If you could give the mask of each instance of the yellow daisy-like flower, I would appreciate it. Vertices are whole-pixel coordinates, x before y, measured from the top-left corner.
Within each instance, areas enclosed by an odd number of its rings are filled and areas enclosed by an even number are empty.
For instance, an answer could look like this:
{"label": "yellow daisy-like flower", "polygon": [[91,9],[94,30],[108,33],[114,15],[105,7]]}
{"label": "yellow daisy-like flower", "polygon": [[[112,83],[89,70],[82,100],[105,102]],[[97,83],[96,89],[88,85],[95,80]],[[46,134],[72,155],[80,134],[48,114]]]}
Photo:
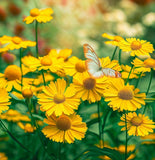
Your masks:
{"label": "yellow daisy-like flower", "polygon": [[87,73],[86,75],[82,76],[80,76],[74,77],[73,81],[73,85],[76,90],[77,95],[84,101],[87,100],[90,102],[88,103],[99,101],[101,100],[101,96],[103,95],[104,90],[108,85],[108,78],[104,76],[103,78],[96,79],[92,77]]}
{"label": "yellow daisy-like flower", "polygon": [[82,60],[74,56],[70,58],[68,62],[64,64],[64,67],[63,67],[66,74],[66,75],[73,76],[85,76],[83,75],[87,73],[87,72],[85,64],[85,61]]}
{"label": "yellow daisy-like flower", "polygon": [[81,116],[74,114],[68,116],[63,114],[60,117],[56,117],[54,114],[49,117],[46,117],[48,118],[43,121],[49,125],[44,128],[43,128],[42,132],[43,132],[45,136],[51,140],[58,142],[65,143],[63,142],[72,143],[76,140],[74,139],[76,139],[80,140],[85,137],[85,134],[87,130],[86,123],[82,122]]}
{"label": "yellow daisy-like flower", "polygon": [[7,120],[8,121],[18,122],[21,121],[31,121],[29,117],[25,115],[24,115],[17,111],[12,109],[11,109],[6,112],[0,115],[0,118],[3,119]]}
{"label": "yellow daisy-like flower", "polygon": [[[36,79],[34,79],[33,83],[36,87],[37,86],[44,83],[42,75],[39,75]],[[53,81],[54,79],[54,77],[49,73],[44,73],[44,75],[46,78],[45,77],[45,82]]]}
{"label": "yellow daisy-like flower", "polygon": [[0,48],[0,52],[4,52],[10,50],[18,49],[23,48],[32,47],[36,46],[36,42],[31,41],[22,39],[22,38],[15,36],[16,37],[4,36],[0,38],[0,42],[3,46],[4,44],[4,48]]}
{"label": "yellow daisy-like flower", "polygon": [[133,60],[132,64],[136,67],[139,72],[150,72],[152,67],[153,70],[155,70],[155,59],[149,58],[143,61],[137,58],[134,59],[136,60]]}
{"label": "yellow daisy-like flower", "polygon": [[[131,67],[127,65],[121,65],[122,70],[121,75],[121,76],[123,79],[127,79],[128,77],[129,76],[129,78],[129,79],[138,78],[140,77],[138,75],[145,76],[145,74],[141,74],[141,72],[136,68],[133,68],[132,71],[131,70]],[[129,75],[130,71],[131,71],[131,72],[130,77]]]}
{"label": "yellow daisy-like flower", "polygon": [[133,56],[137,56],[146,55],[150,56],[149,53],[152,53],[154,50],[153,45],[146,41],[147,40],[142,40],[134,38],[126,38],[126,40],[121,40],[121,42],[119,44],[120,49],[122,49],[122,51],[129,52],[130,52],[130,55]]}
{"label": "yellow daisy-like flower", "polygon": [[9,102],[10,97],[11,98],[8,94],[8,93],[5,88],[0,88],[0,114],[3,113],[1,112],[9,109],[8,105],[12,104],[10,103],[12,102]]}
{"label": "yellow daisy-like flower", "polygon": [[70,49],[63,49],[61,50],[51,49],[48,55],[52,57],[57,57],[57,59],[61,58],[65,59],[64,60],[65,63],[71,55],[72,54],[72,50]]}
{"label": "yellow daisy-like flower", "polygon": [[75,91],[74,87],[69,86],[68,88],[66,85],[66,81],[63,79],[56,79],[58,80],[54,83],[55,82],[51,82],[49,86],[44,87],[43,91],[44,93],[38,95],[39,101],[38,103],[42,106],[39,108],[43,111],[46,111],[47,115],[49,116],[55,113],[56,116],[60,116],[63,113],[68,115],[73,113],[75,108],[76,109],[77,109],[79,104],[80,104],[80,98],[75,95],[76,92]]}
{"label": "yellow daisy-like flower", "polygon": [[117,71],[121,71],[121,67],[118,62],[117,60],[113,60],[111,61],[109,57],[104,57],[106,58],[99,58],[99,59],[101,63],[101,67],[104,68],[110,68]]}
{"label": "yellow daisy-like flower", "polygon": [[8,158],[5,154],[5,153],[0,152],[0,160],[8,160]]}
{"label": "yellow daisy-like flower", "polygon": [[36,20],[37,22],[41,23],[45,23],[50,21],[54,18],[51,16],[53,14],[53,10],[50,8],[43,9],[33,8],[35,9],[31,9],[30,12],[30,16],[27,16],[23,21],[27,23],[25,24],[29,24]]}
{"label": "yellow daisy-like flower", "polygon": [[144,105],[145,105],[145,101],[144,100],[146,96],[146,94],[144,93],[138,93],[140,90],[138,88],[134,89],[134,86],[129,84],[125,85],[124,80],[120,78],[116,78],[118,79],[111,79],[111,84],[107,90],[106,88],[103,94],[106,102],[107,101],[111,101],[107,104],[114,110],[118,110],[121,111],[126,110],[130,111],[134,111],[140,108],[141,108],[141,104]]}
{"label": "yellow daisy-like flower", "polygon": [[[21,71],[19,67],[15,65],[10,65],[5,69],[4,74],[0,73],[0,88],[5,87],[7,91],[11,91],[13,88],[13,87],[18,90],[20,90],[21,86]],[[30,84],[32,83],[32,79],[27,78],[23,78],[23,85]]]}
{"label": "yellow daisy-like flower", "polygon": [[63,62],[60,63],[60,67],[57,71],[56,74],[61,77],[66,77],[67,78],[64,67],[69,61],[70,60],[69,57],[71,56],[72,52],[72,50],[70,49],[63,49],[61,50],[51,49],[48,55],[52,58],[52,57],[56,57],[59,61],[61,59]]}
{"label": "yellow daisy-like flower", "polygon": [[122,40],[125,40],[120,36],[113,36],[106,33],[104,33],[103,32],[102,37],[112,40],[110,41],[105,41],[106,44],[111,44],[115,46],[119,46],[119,42]]}
{"label": "yellow daisy-like flower", "polygon": [[36,127],[33,127],[30,123],[26,123],[25,126],[22,122],[18,122],[17,125],[22,129],[26,132],[24,133],[33,133],[36,129]]}
{"label": "yellow daisy-like flower", "polygon": [[60,64],[64,61],[60,60],[62,59],[58,60],[54,57],[51,57],[47,55],[47,56],[36,58],[32,56],[26,56],[22,58],[22,63],[26,66],[30,68],[30,70],[34,70],[33,71],[37,70],[41,71],[39,70],[50,70],[50,71],[55,73],[60,68]]}
{"label": "yellow daisy-like flower", "polygon": [[[131,113],[131,112],[126,115],[127,123],[127,127],[128,133],[131,137],[131,135],[136,136],[145,136],[149,134],[149,132],[153,132],[153,130],[155,127],[155,123],[146,116],[141,114],[139,114],[137,116],[136,112]],[[119,124],[120,126],[125,126],[125,116],[124,114],[121,118],[122,122],[119,122]],[[121,130],[123,131],[127,129],[124,127]]]}

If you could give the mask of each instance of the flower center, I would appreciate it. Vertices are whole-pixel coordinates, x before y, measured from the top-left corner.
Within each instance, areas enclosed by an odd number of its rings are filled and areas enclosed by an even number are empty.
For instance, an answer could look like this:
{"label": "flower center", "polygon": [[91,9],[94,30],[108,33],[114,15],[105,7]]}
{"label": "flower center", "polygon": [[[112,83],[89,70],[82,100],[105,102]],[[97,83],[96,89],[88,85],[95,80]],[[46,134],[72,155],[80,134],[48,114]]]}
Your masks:
{"label": "flower center", "polygon": [[41,64],[44,66],[50,66],[52,63],[51,59],[49,57],[45,56],[41,59]]}
{"label": "flower center", "polygon": [[23,40],[19,37],[13,37],[12,40],[12,42],[16,44],[20,44],[22,41]]}
{"label": "flower center", "polygon": [[155,68],[155,60],[151,58],[149,58],[145,60],[144,63],[146,68]]}
{"label": "flower center", "polygon": [[96,83],[96,80],[92,78],[88,78],[83,81],[84,88],[90,90],[88,89],[93,89]]}
{"label": "flower center", "polygon": [[132,125],[137,126],[141,125],[141,124],[143,121],[141,118],[137,117],[133,117],[131,120]]}
{"label": "flower center", "polygon": [[137,41],[133,41],[131,44],[131,49],[134,50],[138,50],[142,47],[141,42]]}
{"label": "flower center", "polygon": [[133,97],[133,93],[131,89],[127,87],[125,87],[118,92],[118,96],[120,99],[127,100],[131,100]]}
{"label": "flower center", "polygon": [[61,103],[63,103],[65,100],[65,96],[64,95],[56,94],[54,97],[54,102],[58,104]]}
{"label": "flower center", "polygon": [[57,119],[56,124],[57,128],[61,130],[65,131],[71,128],[71,122],[70,118],[64,115],[62,115]]}
{"label": "flower center", "polygon": [[31,89],[26,88],[26,90],[25,88],[22,92],[23,97],[26,98],[31,98],[33,95],[33,93]]}
{"label": "flower center", "polygon": [[80,61],[76,63],[75,68],[77,71],[77,72],[81,72],[81,73],[85,71],[86,71],[85,63],[84,62],[80,60]]}
{"label": "flower center", "polygon": [[5,69],[4,74],[4,76],[6,79],[11,81],[12,80],[20,79],[21,77],[21,71],[19,67],[15,65],[10,65]]}
{"label": "flower center", "polygon": [[115,36],[114,39],[114,41],[121,42],[119,41],[123,40],[123,38],[119,36]]}
{"label": "flower center", "polygon": [[39,9],[35,8],[31,10],[30,13],[31,16],[34,17],[38,16],[40,13]]}

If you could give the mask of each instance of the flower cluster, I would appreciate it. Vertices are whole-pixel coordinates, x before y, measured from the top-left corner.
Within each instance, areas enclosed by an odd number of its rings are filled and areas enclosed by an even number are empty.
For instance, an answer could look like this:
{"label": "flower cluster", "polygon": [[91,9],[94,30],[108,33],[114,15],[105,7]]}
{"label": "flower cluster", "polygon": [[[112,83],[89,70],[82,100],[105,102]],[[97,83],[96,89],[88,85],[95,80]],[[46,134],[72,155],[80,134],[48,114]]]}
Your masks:
{"label": "flower cluster", "polygon": [[[86,109],[85,105],[91,106],[97,105],[98,114],[93,116],[99,124],[99,137],[101,141],[104,133],[104,129],[108,115],[105,115],[105,111],[115,114],[116,112],[121,117],[118,125],[123,127],[119,132],[126,130],[126,145],[127,143],[127,132],[129,136],[146,136],[153,132],[155,124],[150,118],[144,114],[149,102],[145,102],[150,99],[155,99],[149,93],[152,80],[153,70],[155,70],[155,60],[150,56],[154,50],[153,45],[149,42],[134,38],[124,38],[120,36],[113,36],[106,33],[102,34],[102,37],[109,39],[105,44],[110,44],[116,47],[112,56],[99,58],[91,46],[84,44],[84,55],[86,59],[84,60],[72,55],[72,49],[67,48],[60,50],[54,49],[50,49],[47,55],[39,56],[38,41],[38,23],[46,23],[53,19],[51,15],[53,12],[52,8],[42,9],[33,8],[30,12],[30,16],[26,17],[23,21],[29,24],[35,21],[36,25],[35,31],[36,35],[36,42],[30,41],[19,37],[1,36],[0,41],[1,46],[0,51],[6,53],[6,51],[19,49],[20,53],[20,67],[12,62],[13,64],[8,65],[5,69],[0,71],[0,121],[2,128],[10,133],[3,122],[10,124],[14,123],[20,132],[29,136],[35,132],[37,132],[43,144],[41,131],[45,136],[43,138],[48,138],[46,142],[51,140],[56,142],[72,144],[77,140],[81,140],[85,137],[89,126],[82,119],[87,119],[81,113]],[[146,76],[147,72],[151,72],[149,84],[146,92],[138,89],[139,80]],[[129,65],[121,64],[122,52],[129,52],[132,60]],[[125,146],[110,148],[123,153],[126,157],[130,149]],[[29,47],[36,47],[36,56],[25,50]],[[117,52],[119,48],[119,56],[118,60],[114,59]],[[145,60],[140,59],[140,56],[148,56]],[[100,148],[104,149],[105,145],[100,144]],[[49,146],[45,143],[45,150]],[[22,108],[23,104],[26,106],[26,109]],[[0,156],[6,157],[1,152]],[[104,155],[99,158],[107,158]],[[132,151],[136,148],[133,146]],[[135,80],[136,83],[131,83]]]}

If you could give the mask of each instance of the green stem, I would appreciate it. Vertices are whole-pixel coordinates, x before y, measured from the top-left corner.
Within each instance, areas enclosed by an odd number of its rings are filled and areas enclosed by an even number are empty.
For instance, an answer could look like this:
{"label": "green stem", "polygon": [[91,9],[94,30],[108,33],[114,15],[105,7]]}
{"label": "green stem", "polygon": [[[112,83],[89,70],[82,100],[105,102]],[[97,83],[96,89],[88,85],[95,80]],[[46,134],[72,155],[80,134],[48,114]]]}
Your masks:
{"label": "green stem", "polygon": [[21,48],[19,49],[20,53],[20,63],[21,75],[21,90],[23,86],[23,77],[22,64],[22,49]]}
{"label": "green stem", "polygon": [[119,53],[119,63],[121,66],[121,56],[122,50],[120,48]]}
{"label": "green stem", "polygon": [[41,73],[42,71],[43,83],[44,81],[44,86],[46,86],[46,83],[44,73],[42,69]]}
{"label": "green stem", "polygon": [[127,125],[126,112],[125,115],[125,123],[126,135],[125,148],[125,160],[127,159],[127,144],[128,140],[127,133]]}
{"label": "green stem", "polygon": [[47,151],[46,147],[47,147],[42,138],[41,132],[39,127],[35,120],[31,111],[31,107],[32,109],[31,104],[31,98],[27,98],[26,101],[28,108],[31,118],[31,120],[34,127],[35,125],[37,133],[39,138],[40,138],[40,140],[45,152],[47,153],[49,157],[55,158],[55,156],[53,154],[49,155],[49,153]]}
{"label": "green stem", "polygon": [[102,129],[101,132],[102,130],[102,135],[103,145],[104,147],[104,130],[107,118],[110,112],[110,111],[109,107],[108,110],[104,118],[104,120],[102,125]]}
{"label": "green stem", "polygon": [[153,76],[153,69],[151,67],[151,72],[150,79],[147,91],[146,90],[146,95],[148,95],[151,85]]}
{"label": "green stem", "polygon": [[102,138],[101,126],[101,122],[100,111],[100,102],[97,102],[97,107],[98,115],[98,119],[99,133],[99,137],[100,143],[100,147],[102,147],[102,142],[101,144]]}
{"label": "green stem", "polygon": [[38,48],[38,22],[36,20],[35,27],[35,32],[36,44],[36,53],[37,59],[39,57]]}
{"label": "green stem", "polygon": [[116,46],[112,56],[111,61],[113,60],[118,47],[119,46]]}
{"label": "green stem", "polygon": [[138,79],[137,82],[135,86],[135,88],[137,88],[142,74],[142,72],[138,75]]}
{"label": "green stem", "polygon": [[133,65],[132,65],[127,79],[125,85],[128,83],[131,73],[133,69]]}
{"label": "green stem", "polygon": [[10,137],[24,149],[28,152],[32,152],[31,151],[27,149],[24,145],[15,138],[13,134],[9,131],[5,125],[2,120],[0,120],[0,124],[1,124],[3,130],[8,133]]}

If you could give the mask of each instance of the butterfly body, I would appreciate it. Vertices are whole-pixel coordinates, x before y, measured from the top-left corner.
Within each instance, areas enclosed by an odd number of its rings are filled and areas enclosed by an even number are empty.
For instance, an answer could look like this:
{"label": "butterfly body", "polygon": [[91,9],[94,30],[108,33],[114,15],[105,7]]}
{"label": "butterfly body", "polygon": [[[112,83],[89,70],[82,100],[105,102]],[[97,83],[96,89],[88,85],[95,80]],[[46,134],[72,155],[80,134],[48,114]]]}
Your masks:
{"label": "butterfly body", "polygon": [[104,76],[110,77],[114,77],[117,78],[121,77],[121,73],[110,68],[102,68],[101,63],[98,57],[93,49],[90,45],[86,44],[85,43],[83,47],[84,49],[84,54],[87,59],[86,62],[86,67],[88,72],[92,77],[96,78],[100,78]]}

